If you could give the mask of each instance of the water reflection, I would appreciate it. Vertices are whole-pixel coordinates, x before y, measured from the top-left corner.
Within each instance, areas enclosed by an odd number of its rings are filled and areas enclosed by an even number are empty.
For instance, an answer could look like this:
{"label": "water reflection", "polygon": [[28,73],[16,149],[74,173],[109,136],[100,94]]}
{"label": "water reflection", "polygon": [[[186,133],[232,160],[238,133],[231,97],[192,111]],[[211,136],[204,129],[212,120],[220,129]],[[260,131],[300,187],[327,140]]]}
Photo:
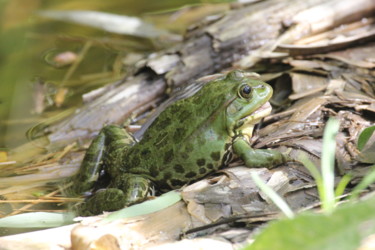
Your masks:
{"label": "water reflection", "polygon": [[[148,12],[152,12],[175,8],[198,1],[185,0],[173,1],[169,0],[157,1],[138,0],[116,1],[48,1],[32,0],[26,1],[16,0],[2,3],[2,15],[0,52],[1,56],[0,69],[0,146],[1,150],[12,148],[26,142],[25,131],[42,120],[55,114],[63,109],[80,105],[82,93],[121,78],[126,70],[121,60],[130,52],[145,53],[156,49],[154,43],[150,40],[111,34],[105,32],[98,29],[71,24],[38,17],[35,12],[42,10],[92,10],[134,16]],[[88,43],[91,43],[90,48],[84,54],[82,60],[73,71],[69,73],[69,67],[54,67],[46,57],[51,51],[68,52],[79,55]],[[45,111],[41,116],[41,111]]]}

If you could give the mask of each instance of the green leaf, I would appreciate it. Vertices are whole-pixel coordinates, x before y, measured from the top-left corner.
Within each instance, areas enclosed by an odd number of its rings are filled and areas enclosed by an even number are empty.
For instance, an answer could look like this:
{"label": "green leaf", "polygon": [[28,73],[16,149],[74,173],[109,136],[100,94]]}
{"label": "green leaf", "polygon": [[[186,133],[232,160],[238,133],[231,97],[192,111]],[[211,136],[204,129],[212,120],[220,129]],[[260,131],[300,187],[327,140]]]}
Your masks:
{"label": "green leaf", "polygon": [[289,249],[287,250],[302,249],[317,249],[321,250],[328,249],[338,249],[342,250],[357,249],[360,245],[364,238],[371,234],[375,233],[375,198],[372,198],[355,204],[349,203],[337,208],[331,215],[323,214],[303,213],[292,219],[284,219],[270,223],[256,238],[253,244],[246,247],[245,250],[272,249]]}
{"label": "green leaf", "polygon": [[181,200],[181,194],[175,191],[171,191],[164,194],[152,200],[150,200],[128,207],[112,213],[104,219],[108,221],[112,221],[117,219],[128,218],[147,214],[159,211],[176,203]]}
{"label": "green leaf", "polygon": [[74,223],[73,219],[74,215],[71,213],[63,213],[41,212],[31,212],[29,213],[20,214],[2,218],[0,220],[0,228],[39,228],[56,227]]}
{"label": "green leaf", "polygon": [[358,138],[357,147],[360,151],[362,151],[364,147],[372,135],[375,130],[375,126],[370,126],[372,127],[365,128],[361,133]]}

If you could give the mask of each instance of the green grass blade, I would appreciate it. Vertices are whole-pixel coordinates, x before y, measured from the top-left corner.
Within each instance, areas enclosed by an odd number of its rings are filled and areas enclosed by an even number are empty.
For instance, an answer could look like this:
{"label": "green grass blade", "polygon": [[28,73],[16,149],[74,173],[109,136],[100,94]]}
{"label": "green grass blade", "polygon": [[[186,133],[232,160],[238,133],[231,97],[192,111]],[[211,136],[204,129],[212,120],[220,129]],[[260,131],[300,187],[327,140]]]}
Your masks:
{"label": "green grass blade", "polygon": [[304,165],[309,171],[318,184],[322,183],[322,177],[318,169],[313,162],[309,159],[305,153],[302,154],[301,153],[298,159],[298,160],[304,164]]}
{"label": "green grass blade", "polygon": [[336,198],[340,196],[344,193],[346,187],[350,181],[352,177],[350,174],[345,174],[347,175],[344,175],[338,184],[335,191],[335,196]]}
{"label": "green grass blade", "polygon": [[181,196],[179,192],[173,191],[164,194],[152,200],[149,200],[120,210],[112,213],[104,219],[108,221],[113,221],[113,220],[133,217],[147,214],[159,211],[176,203],[181,200]]}
{"label": "green grass blade", "polygon": [[336,142],[335,138],[339,129],[340,124],[338,119],[330,118],[327,123],[326,127],[324,131],[323,141],[322,156],[321,161],[323,185],[324,189],[324,195],[322,201],[322,206],[323,210],[327,213],[331,213],[335,206],[334,181],[334,170],[335,156]]}
{"label": "green grass blade", "polygon": [[370,167],[374,168],[361,180],[361,182],[352,190],[352,194],[349,197],[350,200],[353,200],[357,198],[360,192],[366,188],[371,184],[375,182],[375,165],[374,165]]}
{"label": "green grass blade", "polygon": [[258,175],[257,173],[253,172],[251,172],[251,176],[255,183],[259,188],[262,191],[269,197],[272,201],[288,218],[292,218],[294,217],[294,213],[293,212],[287,203],[271,188],[265,183],[263,181]]}
{"label": "green grass blade", "polygon": [[315,180],[317,187],[318,193],[321,201],[322,200],[325,194],[324,193],[324,189],[322,177],[319,171],[313,162],[308,158],[306,154],[301,154],[298,159],[309,171]]}
{"label": "green grass blade", "polygon": [[73,219],[74,215],[71,213],[64,213],[42,212],[32,212],[28,213],[20,214],[2,218],[0,220],[0,227],[3,228],[43,228],[56,227],[74,223]]}

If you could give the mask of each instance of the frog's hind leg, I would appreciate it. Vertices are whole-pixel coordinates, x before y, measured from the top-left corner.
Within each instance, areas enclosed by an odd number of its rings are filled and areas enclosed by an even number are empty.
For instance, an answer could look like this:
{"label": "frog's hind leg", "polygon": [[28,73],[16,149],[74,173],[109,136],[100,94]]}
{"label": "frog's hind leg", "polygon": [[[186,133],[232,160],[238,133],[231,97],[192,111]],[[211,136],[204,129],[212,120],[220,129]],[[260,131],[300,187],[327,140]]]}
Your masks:
{"label": "frog's hind leg", "polygon": [[112,165],[116,166],[118,163],[113,161],[117,161],[121,160],[121,154],[127,147],[131,147],[135,142],[134,138],[122,128],[114,125],[110,125],[103,128],[92,142],[87,150],[78,173],[71,179],[73,183],[72,187],[66,192],[75,195],[90,191],[94,186],[104,165]]}
{"label": "frog's hind leg", "polygon": [[123,174],[114,180],[107,189],[102,189],[98,191],[92,196],[82,203],[77,207],[77,211],[79,215],[86,216],[96,215],[101,213],[104,211],[115,211],[124,208],[124,207],[144,200],[147,196],[149,192],[151,184],[150,180],[139,175],[131,174]]}

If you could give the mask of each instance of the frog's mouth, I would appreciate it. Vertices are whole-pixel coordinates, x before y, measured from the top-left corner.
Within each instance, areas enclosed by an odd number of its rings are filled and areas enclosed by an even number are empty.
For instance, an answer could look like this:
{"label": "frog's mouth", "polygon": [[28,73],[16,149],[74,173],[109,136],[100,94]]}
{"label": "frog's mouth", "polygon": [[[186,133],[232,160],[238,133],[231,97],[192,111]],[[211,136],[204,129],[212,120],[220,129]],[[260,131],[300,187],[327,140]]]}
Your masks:
{"label": "frog's mouth", "polygon": [[242,134],[248,136],[246,137],[250,138],[252,137],[252,133],[255,125],[256,124],[263,118],[271,113],[272,109],[272,107],[269,102],[267,102],[264,104],[259,108],[255,111],[249,115],[241,119],[241,120],[243,123],[242,127],[241,125],[241,130]]}
{"label": "frog's mouth", "polygon": [[253,121],[257,122],[264,117],[269,115],[271,113],[272,109],[272,107],[269,102],[267,102],[264,104],[250,115],[251,119],[250,119],[253,123]]}

